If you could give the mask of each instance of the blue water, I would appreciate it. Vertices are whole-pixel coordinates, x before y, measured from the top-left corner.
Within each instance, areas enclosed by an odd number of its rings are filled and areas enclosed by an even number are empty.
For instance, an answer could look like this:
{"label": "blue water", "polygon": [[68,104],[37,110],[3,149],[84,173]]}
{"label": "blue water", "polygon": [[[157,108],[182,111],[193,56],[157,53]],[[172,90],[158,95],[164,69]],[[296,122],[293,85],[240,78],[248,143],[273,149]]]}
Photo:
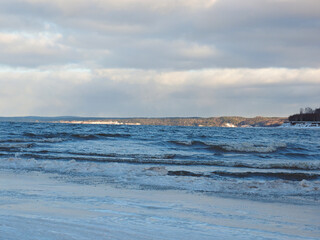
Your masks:
{"label": "blue water", "polygon": [[154,189],[173,189],[186,191],[237,196],[242,197],[276,199],[297,199],[318,201],[320,196],[320,129],[254,128],[212,128],[190,127],[103,125],[36,123],[0,122],[0,169],[10,169],[16,171],[40,171],[46,173],[58,173],[72,181],[82,182],[88,184],[103,182],[125,188]]}

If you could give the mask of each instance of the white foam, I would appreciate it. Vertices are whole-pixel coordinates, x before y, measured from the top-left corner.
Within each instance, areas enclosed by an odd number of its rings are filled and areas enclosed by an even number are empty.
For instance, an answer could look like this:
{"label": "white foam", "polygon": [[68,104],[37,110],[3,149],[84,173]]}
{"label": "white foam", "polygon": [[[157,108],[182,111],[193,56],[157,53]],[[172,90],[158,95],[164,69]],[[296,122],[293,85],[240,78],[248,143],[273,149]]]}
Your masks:
{"label": "white foam", "polygon": [[287,147],[286,143],[278,142],[280,143],[270,143],[269,145],[259,144],[249,143],[243,142],[245,143],[231,143],[225,146],[223,146],[224,149],[228,151],[248,152],[267,153],[274,152],[278,150],[279,148],[283,148]]}
{"label": "white foam", "polygon": [[49,142],[50,143],[61,142],[65,141],[65,139],[59,138],[43,138],[45,139],[34,140],[37,142]]}
{"label": "white foam", "polygon": [[155,167],[145,168],[144,171],[146,171],[148,175],[166,175],[168,174],[168,170],[163,166],[159,166],[161,167]]}

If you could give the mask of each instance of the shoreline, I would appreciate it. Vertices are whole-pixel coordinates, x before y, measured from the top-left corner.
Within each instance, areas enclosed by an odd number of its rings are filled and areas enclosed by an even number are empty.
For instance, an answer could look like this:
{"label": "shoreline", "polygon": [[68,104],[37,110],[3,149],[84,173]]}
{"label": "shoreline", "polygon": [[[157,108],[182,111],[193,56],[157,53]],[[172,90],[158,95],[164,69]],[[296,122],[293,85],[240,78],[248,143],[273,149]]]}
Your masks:
{"label": "shoreline", "polygon": [[319,217],[320,206],[312,205],[302,205],[287,203],[257,201],[210,196],[203,194],[172,190],[142,190],[118,188],[105,184],[88,185],[71,182],[65,179],[61,175],[37,172],[17,172],[9,170],[0,170],[0,184],[1,188],[0,207],[0,232],[9,239],[58,239],[129,239],[197,239],[227,238],[240,239],[262,239],[266,238],[279,239],[316,239],[320,236]]}
{"label": "shoreline", "polygon": [[46,123],[54,123],[77,124],[121,125],[141,125],[145,126],[149,125],[154,126],[184,126],[207,127],[274,127],[279,126],[285,122],[288,118],[280,117],[265,117],[257,116],[255,117],[224,116],[220,117],[175,117],[153,118],[111,118],[77,117],[0,117],[0,122],[6,122],[4,121],[15,122]]}

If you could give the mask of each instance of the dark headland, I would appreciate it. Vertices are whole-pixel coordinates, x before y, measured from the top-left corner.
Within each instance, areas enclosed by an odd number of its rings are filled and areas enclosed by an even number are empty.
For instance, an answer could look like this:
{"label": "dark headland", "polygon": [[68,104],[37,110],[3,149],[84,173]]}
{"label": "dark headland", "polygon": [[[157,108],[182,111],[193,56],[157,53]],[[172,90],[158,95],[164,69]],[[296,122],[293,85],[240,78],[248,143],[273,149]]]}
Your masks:
{"label": "dark headland", "polygon": [[313,109],[309,107],[308,107],[304,109],[302,108],[300,109],[300,113],[289,116],[288,120],[290,121],[286,123],[282,126],[291,127],[320,127],[320,108]]}
{"label": "dark headland", "polygon": [[304,109],[301,108],[299,114],[296,114],[289,116],[289,121],[292,122],[305,121],[309,121],[320,122],[320,108],[315,109],[313,110],[312,108],[308,107]]}

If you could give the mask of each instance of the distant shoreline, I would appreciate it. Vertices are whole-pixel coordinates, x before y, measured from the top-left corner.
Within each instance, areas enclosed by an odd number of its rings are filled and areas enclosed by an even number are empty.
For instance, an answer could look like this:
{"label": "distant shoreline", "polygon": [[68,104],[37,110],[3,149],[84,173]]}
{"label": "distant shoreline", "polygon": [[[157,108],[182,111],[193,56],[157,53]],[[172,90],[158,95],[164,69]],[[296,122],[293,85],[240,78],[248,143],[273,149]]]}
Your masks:
{"label": "distant shoreline", "polygon": [[287,118],[275,117],[260,117],[260,116],[251,118],[234,116],[232,117],[210,117],[206,118],[198,117],[181,117],[147,118],[117,118],[73,117],[68,116],[62,117],[34,117],[0,117],[0,122],[20,122],[43,123],[53,123],[76,124],[95,124],[118,125],[149,125],[172,126],[187,126],[210,127],[274,127],[281,126],[285,122],[289,120]]}

